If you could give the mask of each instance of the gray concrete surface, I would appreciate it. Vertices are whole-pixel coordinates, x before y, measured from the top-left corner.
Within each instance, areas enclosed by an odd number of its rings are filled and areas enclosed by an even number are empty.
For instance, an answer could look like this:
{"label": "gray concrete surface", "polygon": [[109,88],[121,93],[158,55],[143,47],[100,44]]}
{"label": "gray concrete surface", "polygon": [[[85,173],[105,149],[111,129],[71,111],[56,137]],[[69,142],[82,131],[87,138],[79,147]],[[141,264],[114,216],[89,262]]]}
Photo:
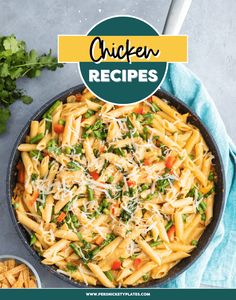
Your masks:
{"label": "gray concrete surface", "polygon": [[[40,53],[51,48],[56,52],[57,41],[56,37],[58,33],[71,34],[84,34],[98,21],[106,17],[118,14],[128,14],[141,17],[155,26],[161,31],[163,27],[170,0],[119,0],[115,1],[109,0],[100,1],[90,0],[85,1],[79,0],[49,0],[45,1],[37,0],[0,0],[0,34],[6,35],[13,33],[20,39],[27,41],[28,47],[37,49]],[[235,32],[236,28],[236,0],[194,0],[181,33],[189,34],[189,60],[188,67],[200,77],[216,103],[230,136],[236,141],[236,86],[235,82],[236,74],[236,56],[235,52],[236,40]],[[25,89],[34,99],[33,105],[27,106],[19,102],[14,104],[12,108],[12,114],[7,133],[0,137],[0,204],[1,209],[0,226],[0,254],[14,254],[24,257],[34,264],[39,272],[44,287],[72,287],[45,271],[42,266],[36,264],[25,248],[14,230],[6,205],[5,183],[5,176],[11,150],[16,139],[27,119],[44,103],[52,97],[60,92],[81,82],[75,64],[68,64],[62,69],[54,73],[45,71],[41,78],[32,80],[23,80],[18,83],[20,87]]]}

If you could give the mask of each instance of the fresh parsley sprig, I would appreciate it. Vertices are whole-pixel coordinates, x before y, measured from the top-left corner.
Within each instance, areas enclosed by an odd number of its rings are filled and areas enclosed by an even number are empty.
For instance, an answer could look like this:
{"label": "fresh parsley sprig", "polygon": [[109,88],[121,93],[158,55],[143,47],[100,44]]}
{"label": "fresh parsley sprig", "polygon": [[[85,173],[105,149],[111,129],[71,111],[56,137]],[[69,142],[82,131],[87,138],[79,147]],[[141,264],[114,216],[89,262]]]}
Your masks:
{"label": "fresh parsley sprig", "polygon": [[23,103],[27,104],[31,103],[33,99],[29,96],[24,94],[22,90],[17,88],[17,84],[16,83],[17,79],[25,77],[32,78],[39,77],[43,69],[54,71],[59,67],[63,67],[63,65],[58,63],[56,57],[51,56],[51,50],[46,54],[40,55],[33,49],[28,52],[26,49],[26,43],[23,41],[17,40],[13,34],[9,36],[0,36],[0,134],[4,132],[6,129],[7,122],[10,117],[10,113],[9,106],[17,100],[20,99]]}

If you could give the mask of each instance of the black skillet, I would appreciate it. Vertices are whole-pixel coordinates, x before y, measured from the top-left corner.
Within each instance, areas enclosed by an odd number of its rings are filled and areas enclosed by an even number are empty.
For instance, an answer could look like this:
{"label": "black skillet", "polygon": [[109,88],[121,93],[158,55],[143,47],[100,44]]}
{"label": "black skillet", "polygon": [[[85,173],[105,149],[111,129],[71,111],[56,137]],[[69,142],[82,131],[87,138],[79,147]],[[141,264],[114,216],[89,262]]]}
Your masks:
{"label": "black skillet", "polygon": [[[190,257],[184,259],[170,270],[166,276],[160,279],[141,284],[137,288],[149,288],[158,287],[174,279],[189,268],[203,253],[212,239],[220,221],[222,214],[225,200],[224,190],[225,182],[223,164],[218,148],[213,138],[198,116],[187,106],[182,101],[165,91],[160,89],[155,94],[159,97],[165,99],[181,113],[190,113],[188,120],[191,124],[195,125],[200,131],[214,157],[213,163],[214,163],[218,179],[216,186],[215,193],[214,216],[212,222],[207,227],[200,239],[197,248],[193,250]],[[59,99],[65,102],[68,95],[80,92],[84,89],[84,85],[81,84],[61,93],[49,101],[38,110],[27,123],[18,138],[14,146],[10,159],[7,175],[7,196],[8,205],[11,217],[15,227],[22,241],[27,249],[39,263],[42,259],[35,250],[30,245],[30,237],[28,233],[22,225],[18,223],[16,217],[14,209],[11,204],[11,200],[14,187],[16,183],[16,165],[20,157],[20,153],[17,149],[18,145],[24,142],[26,136],[29,130],[30,120],[40,120],[42,116],[55,101]],[[45,269],[66,282],[71,284],[79,288],[90,287],[75,281],[62,274],[57,272],[54,266],[43,265]]]}

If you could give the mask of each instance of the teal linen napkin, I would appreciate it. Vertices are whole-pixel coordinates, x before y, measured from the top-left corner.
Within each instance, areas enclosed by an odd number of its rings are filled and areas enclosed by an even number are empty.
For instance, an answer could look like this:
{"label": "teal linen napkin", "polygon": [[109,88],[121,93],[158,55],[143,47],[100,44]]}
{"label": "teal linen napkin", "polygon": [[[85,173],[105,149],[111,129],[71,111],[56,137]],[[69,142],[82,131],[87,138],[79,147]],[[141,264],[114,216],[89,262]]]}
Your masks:
{"label": "teal linen napkin", "polygon": [[201,82],[191,71],[181,64],[170,64],[166,78],[161,87],[165,89],[182,100],[195,111],[212,134],[219,148],[224,164],[226,180],[226,204],[222,220],[212,241],[202,256],[186,271],[176,279],[163,286],[169,288],[187,288],[198,287],[202,284],[231,288],[236,287],[236,177],[235,173],[236,167],[236,148],[227,134],[224,124],[218,112],[214,103]]}

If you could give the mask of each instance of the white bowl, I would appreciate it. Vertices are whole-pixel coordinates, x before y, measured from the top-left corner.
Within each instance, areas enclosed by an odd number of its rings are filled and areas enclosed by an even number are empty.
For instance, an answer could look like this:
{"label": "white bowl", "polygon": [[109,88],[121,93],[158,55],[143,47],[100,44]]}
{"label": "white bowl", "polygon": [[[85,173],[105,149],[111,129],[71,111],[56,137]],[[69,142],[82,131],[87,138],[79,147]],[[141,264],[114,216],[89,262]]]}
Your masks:
{"label": "white bowl", "polygon": [[36,279],[37,288],[41,288],[42,287],[41,285],[41,281],[38,274],[36,270],[29,262],[22,258],[17,256],[11,255],[0,255],[0,261],[4,261],[10,259],[14,259],[18,264],[21,263],[25,264],[30,270],[32,272]]}

